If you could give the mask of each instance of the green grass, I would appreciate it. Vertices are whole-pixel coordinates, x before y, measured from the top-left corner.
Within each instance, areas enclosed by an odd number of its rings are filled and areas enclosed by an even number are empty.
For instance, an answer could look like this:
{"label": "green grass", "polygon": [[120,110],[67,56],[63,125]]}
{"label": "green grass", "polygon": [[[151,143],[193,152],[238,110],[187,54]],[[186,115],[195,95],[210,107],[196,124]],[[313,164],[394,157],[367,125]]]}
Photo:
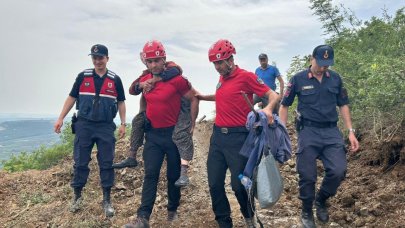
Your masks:
{"label": "green grass", "polygon": [[[33,169],[42,170],[47,169],[57,164],[60,160],[73,153],[73,146],[74,136],[71,132],[71,123],[65,123],[65,127],[60,135],[62,143],[53,146],[48,148],[44,146],[42,146],[38,149],[30,153],[26,152],[22,152],[17,155],[12,155],[9,160],[1,161],[4,170],[11,172],[15,172],[28,170]],[[126,137],[130,137],[131,127],[130,125],[126,127]],[[118,140],[118,126],[115,133]]]}
{"label": "green grass", "polygon": [[69,155],[72,154],[73,148],[73,142],[74,136],[71,132],[70,123],[66,123],[66,126],[61,134],[62,144],[58,144],[48,148],[42,146],[38,149],[33,151],[32,153],[22,152],[18,155],[14,155],[8,160],[2,161],[3,169],[9,172],[14,172],[27,170],[32,169],[44,170],[58,163],[60,160]]}

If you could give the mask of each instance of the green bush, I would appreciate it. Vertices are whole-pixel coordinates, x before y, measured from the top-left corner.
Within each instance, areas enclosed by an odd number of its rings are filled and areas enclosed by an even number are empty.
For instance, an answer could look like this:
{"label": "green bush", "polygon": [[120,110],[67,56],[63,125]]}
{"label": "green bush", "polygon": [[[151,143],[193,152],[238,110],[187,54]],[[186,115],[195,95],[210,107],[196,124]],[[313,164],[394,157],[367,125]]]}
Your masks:
{"label": "green bush", "polygon": [[43,170],[48,168],[58,163],[60,160],[69,155],[72,154],[74,136],[71,132],[70,123],[66,123],[66,126],[63,130],[60,137],[63,143],[55,145],[51,147],[47,148],[43,146],[36,150],[31,153],[23,152],[18,155],[13,155],[10,159],[6,161],[2,161],[3,169],[9,172],[24,171],[24,170],[35,169]]}
{"label": "green bush", "polygon": [[[332,45],[335,50],[335,65],[331,68],[342,76],[345,86],[348,90],[350,99],[350,105],[354,127],[359,129],[363,132],[371,132],[379,142],[391,137],[405,121],[405,105],[403,101],[405,97],[405,20],[404,7],[397,10],[394,16],[388,15],[384,8],[382,17],[373,17],[367,21],[363,22],[357,19],[353,12],[342,6],[334,6],[332,0],[310,0],[314,15],[318,16],[324,30],[329,37],[325,43]],[[293,59],[287,75],[289,77],[307,66],[306,57],[295,56]]]}

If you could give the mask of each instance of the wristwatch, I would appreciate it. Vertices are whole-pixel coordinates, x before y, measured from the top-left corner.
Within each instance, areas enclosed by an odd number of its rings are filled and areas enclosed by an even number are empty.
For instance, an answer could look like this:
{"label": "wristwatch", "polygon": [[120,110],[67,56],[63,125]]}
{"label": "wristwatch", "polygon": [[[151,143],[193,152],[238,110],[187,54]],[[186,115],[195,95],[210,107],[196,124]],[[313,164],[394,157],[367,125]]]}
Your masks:
{"label": "wristwatch", "polygon": [[351,128],[347,130],[350,132],[348,133],[352,132],[355,133],[357,131],[355,129]]}
{"label": "wristwatch", "polygon": [[121,123],[121,125],[126,126],[126,123]]}

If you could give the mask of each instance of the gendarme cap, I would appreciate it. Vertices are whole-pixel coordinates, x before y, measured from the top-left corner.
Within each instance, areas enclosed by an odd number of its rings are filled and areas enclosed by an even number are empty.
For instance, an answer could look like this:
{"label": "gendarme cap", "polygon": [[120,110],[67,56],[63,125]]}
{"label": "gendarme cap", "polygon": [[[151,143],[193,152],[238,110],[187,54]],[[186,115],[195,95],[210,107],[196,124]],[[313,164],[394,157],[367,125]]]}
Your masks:
{"label": "gendarme cap", "polygon": [[91,53],[88,55],[101,56],[108,56],[108,50],[106,46],[100,44],[96,44],[91,47]]}
{"label": "gendarme cap", "polygon": [[312,54],[313,58],[315,58],[317,65],[322,66],[330,66],[334,65],[334,51],[332,47],[328,45],[319,45],[314,49]]}

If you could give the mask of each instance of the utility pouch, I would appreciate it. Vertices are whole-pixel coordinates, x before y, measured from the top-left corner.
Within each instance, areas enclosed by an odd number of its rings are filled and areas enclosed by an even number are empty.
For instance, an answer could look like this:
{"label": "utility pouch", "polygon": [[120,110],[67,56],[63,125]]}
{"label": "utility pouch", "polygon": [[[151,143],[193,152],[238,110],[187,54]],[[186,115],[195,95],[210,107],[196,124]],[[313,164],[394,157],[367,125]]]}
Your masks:
{"label": "utility pouch", "polygon": [[303,129],[303,119],[300,113],[296,110],[295,111],[295,128],[297,132],[298,132]]}
{"label": "utility pouch", "polygon": [[72,134],[75,134],[75,126],[78,119],[76,115],[76,113],[74,113],[72,117],[71,126]]}

